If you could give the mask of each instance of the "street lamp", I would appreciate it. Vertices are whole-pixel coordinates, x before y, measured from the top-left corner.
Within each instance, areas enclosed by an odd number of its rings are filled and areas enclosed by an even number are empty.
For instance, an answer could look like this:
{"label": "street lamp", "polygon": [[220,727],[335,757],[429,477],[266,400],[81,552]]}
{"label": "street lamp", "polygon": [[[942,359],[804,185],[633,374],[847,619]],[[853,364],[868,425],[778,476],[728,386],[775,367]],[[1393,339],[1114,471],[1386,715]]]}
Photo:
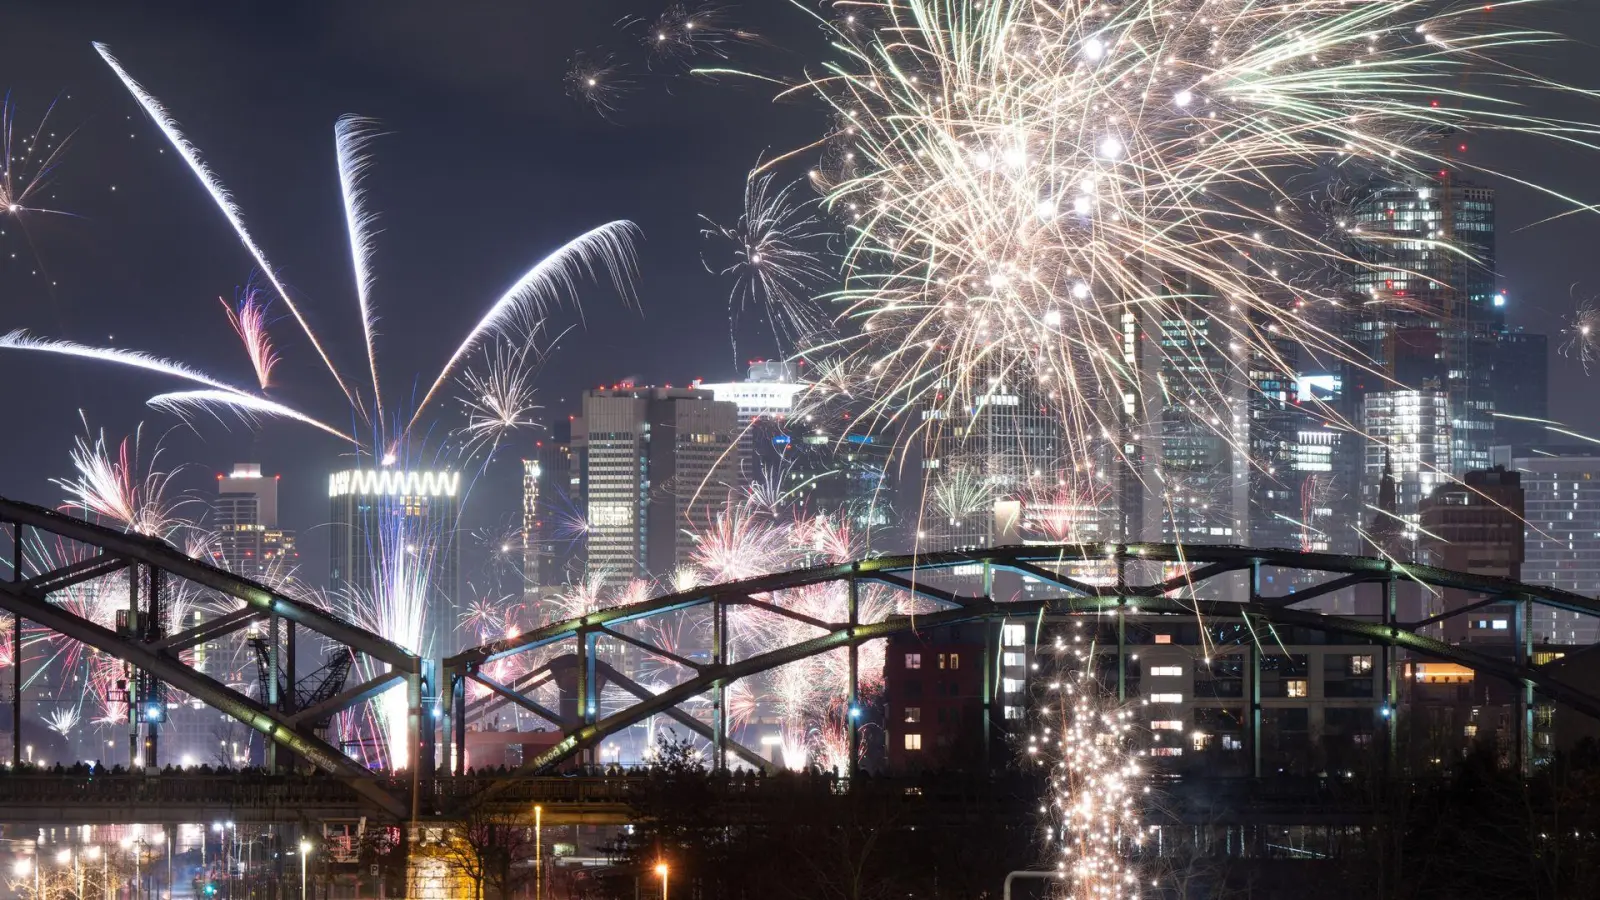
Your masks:
{"label": "street lamp", "polygon": [[543,900],[542,889],[542,805],[535,805],[536,831],[535,864],[535,900]]}
{"label": "street lamp", "polygon": [[301,892],[302,900],[307,900],[307,893],[308,889],[307,880],[307,863],[311,845],[308,840],[302,839],[299,843],[299,849],[301,856]]}
{"label": "street lamp", "polygon": [[665,862],[659,862],[655,867],[655,871],[660,877],[662,881],[662,900],[668,900],[669,868]]}

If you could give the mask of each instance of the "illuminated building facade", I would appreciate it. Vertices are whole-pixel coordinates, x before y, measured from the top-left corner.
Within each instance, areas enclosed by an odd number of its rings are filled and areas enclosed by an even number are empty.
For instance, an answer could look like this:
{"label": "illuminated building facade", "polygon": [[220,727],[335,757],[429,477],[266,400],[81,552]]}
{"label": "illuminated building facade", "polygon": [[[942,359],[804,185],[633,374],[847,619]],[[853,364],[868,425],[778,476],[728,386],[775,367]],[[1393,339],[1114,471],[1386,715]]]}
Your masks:
{"label": "illuminated building facade", "polygon": [[1414,544],[1419,503],[1438,486],[1450,480],[1451,440],[1449,395],[1438,389],[1370,391],[1362,399],[1361,426],[1368,439],[1365,448],[1362,506],[1366,513],[1377,507],[1385,468],[1391,469],[1396,485],[1395,512],[1406,524],[1401,537]]}
{"label": "illuminated building facade", "polygon": [[460,510],[460,473],[445,470],[425,471],[388,468],[343,470],[330,475],[330,587],[336,591],[379,593],[378,587],[404,571],[427,573],[427,625],[421,650],[427,655],[446,655],[460,648],[454,635],[459,593],[460,557],[458,522]]}
{"label": "illuminated building facade", "polygon": [[707,526],[731,493],[741,490],[738,448],[738,408],[734,403],[718,401],[711,391],[685,388],[623,387],[585,391],[582,416],[573,422],[574,449],[582,459],[584,499],[587,525],[586,562],[589,573],[600,576],[605,587],[618,588],[635,578],[665,576],[689,561],[693,547],[685,529]]}
{"label": "illuminated building facade", "polygon": [[800,381],[795,364],[772,361],[762,361],[751,364],[746,381],[721,383],[698,383],[694,387],[710,392],[717,401],[733,403],[737,408],[741,473],[746,482],[757,481],[779,466],[773,455],[774,447],[781,447],[781,441],[775,442],[784,431],[795,408],[796,398],[809,387]]}
{"label": "illuminated building facade", "polygon": [[[1522,567],[1522,580],[1592,597],[1600,596],[1600,457],[1582,449],[1541,448],[1537,453],[1527,447],[1496,447],[1496,461],[1520,475],[1524,498],[1523,503],[1525,556]],[[1538,606],[1533,609],[1533,634],[1536,641],[1558,644],[1593,644],[1600,641],[1600,619]]]}
{"label": "illuminated building facade", "polygon": [[278,519],[278,498],[279,476],[263,477],[259,463],[237,463],[230,474],[217,476],[217,495],[211,508],[217,536],[214,562],[230,571],[252,579],[272,581],[289,575],[297,557],[294,532],[281,529]]}
{"label": "illuminated building facade", "polygon": [[997,513],[997,504],[1057,484],[1064,455],[1061,424],[1036,395],[1038,389],[1023,372],[1008,371],[974,379],[982,390],[967,407],[948,411],[941,407],[922,410],[929,438],[923,463],[924,495],[930,499],[922,518],[923,546],[929,550],[989,546],[1003,543],[999,536],[1016,525]]}

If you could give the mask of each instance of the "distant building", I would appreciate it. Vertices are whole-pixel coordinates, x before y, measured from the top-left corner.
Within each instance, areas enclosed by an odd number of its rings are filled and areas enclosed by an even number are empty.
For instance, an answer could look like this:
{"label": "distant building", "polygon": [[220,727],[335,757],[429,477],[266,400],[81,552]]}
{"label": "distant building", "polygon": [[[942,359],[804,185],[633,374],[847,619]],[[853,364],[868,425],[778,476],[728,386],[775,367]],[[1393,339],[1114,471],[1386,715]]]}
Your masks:
{"label": "distant building", "polygon": [[[1520,474],[1524,497],[1524,527],[1525,557],[1522,568],[1522,581],[1552,587],[1591,597],[1600,596],[1600,456],[1579,448],[1530,448],[1509,446],[1496,448],[1496,462]],[[1600,641],[1600,618],[1536,606],[1533,612],[1533,633],[1535,640],[1558,644],[1592,644]]]}
{"label": "distant building", "polygon": [[742,476],[746,482],[759,481],[764,470],[774,466],[774,439],[784,432],[795,409],[796,399],[811,387],[800,380],[797,367],[793,364],[775,361],[762,361],[751,364],[746,381],[721,383],[696,383],[695,388],[711,392],[717,401],[734,403],[737,409],[739,455]]}
{"label": "distant building", "polygon": [[[330,588],[381,597],[396,590],[425,590],[426,626],[416,651],[431,655],[446,655],[458,649],[454,636],[459,592],[460,554],[458,535],[460,473],[445,470],[424,471],[387,467],[339,471],[330,475]],[[425,583],[416,574],[428,573]]]}
{"label": "distant building", "polygon": [[[1462,482],[1438,486],[1420,507],[1420,562],[1453,571],[1521,580],[1524,551],[1524,494],[1518,473],[1500,467],[1467,473]],[[1515,603],[1496,603],[1444,620],[1441,630],[1444,639],[1452,643],[1489,640],[1509,642],[1520,638],[1519,609]],[[1458,610],[1485,599],[1481,594],[1444,587],[1439,598],[1439,608],[1430,611],[1430,615]]]}
{"label": "distant building", "polygon": [[573,448],[582,459],[586,532],[586,565],[607,587],[618,588],[634,578],[663,577],[689,562],[694,548],[688,529],[709,527],[730,493],[740,491],[738,407],[732,402],[717,401],[711,391],[681,388],[623,387],[585,391],[581,416],[573,422]]}
{"label": "distant building", "polygon": [[[1396,486],[1396,507],[1405,524],[1402,535],[1409,541],[1414,541],[1417,509],[1423,498],[1430,495],[1436,487],[1451,480],[1451,435],[1450,398],[1443,390],[1431,389],[1370,391],[1363,397],[1361,427],[1367,438],[1364,463],[1363,521],[1377,504],[1380,485],[1385,469],[1391,470]],[[1372,553],[1370,547],[1360,552]]]}
{"label": "distant building", "polygon": [[297,558],[294,532],[281,529],[278,518],[278,498],[279,476],[263,477],[259,463],[237,463],[229,475],[218,475],[217,496],[213,503],[213,520],[217,535],[216,562],[230,571],[249,578],[271,582],[289,575]]}

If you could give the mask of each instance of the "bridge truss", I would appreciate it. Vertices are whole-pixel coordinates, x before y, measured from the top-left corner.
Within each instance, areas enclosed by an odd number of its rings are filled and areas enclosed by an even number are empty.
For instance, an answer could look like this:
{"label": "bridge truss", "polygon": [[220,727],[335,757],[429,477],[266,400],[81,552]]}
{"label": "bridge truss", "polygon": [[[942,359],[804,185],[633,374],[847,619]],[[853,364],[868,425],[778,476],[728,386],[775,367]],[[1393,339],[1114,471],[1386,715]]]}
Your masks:
{"label": "bridge truss", "polygon": [[[285,748],[310,764],[344,779],[374,805],[399,818],[408,812],[395,795],[379,787],[372,771],[331,744],[313,726],[404,681],[409,697],[411,744],[415,751],[433,748],[422,715],[425,667],[417,655],[311,605],[186,555],[161,540],[99,526],[41,507],[0,498],[0,531],[9,532],[9,580],[0,582],[0,608],[13,615],[15,685],[23,685],[22,626],[24,619],[125,662],[137,673],[127,683],[131,761],[157,765],[157,743],[169,685],[263,734],[270,767],[275,767],[277,747]],[[353,687],[318,691],[318,701],[302,709],[294,706],[296,628],[371,658],[383,672]],[[250,697],[185,661],[185,651],[244,629],[265,627],[268,674],[264,698]],[[59,591],[126,572],[129,605],[113,630],[52,599]],[[237,609],[188,627],[169,620],[169,602],[178,580],[235,600]],[[43,562],[24,551],[30,540],[71,549]],[[14,737],[21,746],[21,687],[13,693]],[[141,755],[138,736],[140,723],[145,728]]]}
{"label": "bridge truss", "polygon": [[[1241,618],[1252,633],[1267,635],[1273,625],[1294,626],[1350,636],[1383,648],[1382,683],[1391,752],[1395,743],[1400,650],[1459,664],[1519,686],[1524,761],[1530,757],[1532,698],[1536,692],[1587,716],[1600,718],[1600,697],[1558,680],[1532,663],[1531,609],[1536,606],[1600,616],[1600,602],[1578,594],[1501,579],[1371,558],[1235,547],[1153,544],[1025,546],[872,558],[701,587],[587,614],[465,651],[444,661],[446,750],[459,775],[466,762],[467,725],[509,705],[544,720],[560,733],[554,745],[524,761],[523,772],[544,772],[565,761],[594,751],[606,738],[659,713],[670,716],[710,742],[716,763],[726,766],[730,752],[758,766],[768,765],[759,755],[729,739],[727,691],[732,682],[840,648],[848,650],[848,759],[858,759],[859,647],[899,632],[963,623],[1037,620],[1041,616],[1112,616],[1117,620],[1118,690],[1125,679],[1124,620],[1134,614]],[[682,671],[677,683],[652,691],[621,685],[637,702],[601,716],[600,685],[617,683],[615,672],[597,657],[601,641],[642,652]],[[1516,606],[1515,655],[1509,660],[1443,641],[1425,632],[1453,617],[1507,602]],[[808,627],[810,636],[783,647],[742,655],[729,652],[729,620],[743,611],[784,617]],[[630,625],[693,612],[709,634],[709,655],[695,660]],[[1427,590],[1453,589],[1477,595],[1474,601],[1417,622],[1398,619],[1397,588],[1407,581]],[[1381,616],[1357,619],[1298,608],[1302,603],[1360,585],[1379,592]],[[789,608],[785,593],[840,583],[846,596],[843,621],[824,621]],[[868,589],[890,591],[916,603],[917,615],[861,620],[861,596]],[[984,657],[983,721],[986,747],[995,694],[993,640]],[[1302,589],[1276,595],[1262,593],[1262,570],[1296,573]],[[539,656],[510,683],[494,677],[496,662],[531,653]],[[1248,725],[1260,774],[1261,705],[1258,686],[1249,701]],[[1115,576],[1111,584],[1090,583],[1066,573],[1090,563]],[[534,694],[554,681],[562,690],[560,709],[551,708]],[[1204,599],[1205,594],[1226,595],[1224,580],[1239,584],[1238,599]],[[1248,649],[1254,673],[1260,668],[1263,636]],[[686,705],[710,710],[709,722],[692,714]],[[996,591],[997,577],[1013,587]]]}
{"label": "bridge truss", "polygon": [[[1027,546],[871,558],[704,586],[582,615],[446,658],[441,707],[430,711],[427,661],[307,603],[185,555],[163,541],[97,526],[46,508],[0,499],[0,533],[9,536],[9,580],[0,580],[0,608],[13,616],[18,647],[23,619],[123,661],[139,673],[129,691],[135,725],[141,702],[171,687],[245,724],[305,761],[347,782],[368,804],[397,819],[417,817],[422,773],[431,771],[436,738],[460,775],[469,722],[508,706],[549,722],[555,739],[524,762],[524,773],[540,773],[594,750],[607,738],[654,715],[666,716],[707,740],[720,766],[734,756],[764,767],[762,756],[729,738],[728,690],[735,682],[820,654],[845,651],[847,709],[858,710],[861,645],[905,632],[954,624],[1036,620],[1042,616],[1090,616],[1116,620],[1119,661],[1127,657],[1123,623],[1132,616],[1169,615],[1241,619],[1258,635],[1279,624],[1347,635],[1383,647],[1382,695],[1396,708],[1399,650],[1456,663],[1518,686],[1525,723],[1536,692],[1581,714],[1600,718],[1600,697],[1558,679],[1532,662],[1531,610],[1536,606],[1600,616],[1600,602],[1572,593],[1512,581],[1378,559],[1234,547],[1160,544]],[[409,803],[362,764],[327,742],[314,725],[399,683],[406,684],[412,765]],[[187,663],[185,651],[251,626],[267,630],[265,698],[252,698]],[[276,639],[299,628],[373,661],[380,674],[346,689],[319,686],[310,705],[296,709],[296,641]],[[1517,608],[1514,658],[1498,657],[1431,637],[1432,626],[1495,603]],[[129,614],[116,630],[90,620],[54,594],[126,572]],[[180,581],[237,601],[236,609],[197,624],[166,621],[164,600]],[[1406,582],[1475,595],[1471,601],[1419,621],[1402,621],[1397,614],[1397,588]],[[1382,608],[1377,620],[1325,615],[1298,606],[1357,585],[1377,585]],[[781,646],[739,647],[730,625],[753,614],[792,624],[802,637]],[[677,672],[669,681],[639,683],[610,662],[632,652]],[[641,626],[695,615],[695,651]],[[841,599],[834,616],[788,602],[793,592],[821,588]],[[31,562],[23,547],[30,539],[67,544],[77,549],[49,563]],[[995,691],[991,640],[984,659],[984,729],[991,727]],[[1294,572],[1301,590],[1264,594],[1262,571]],[[888,597],[913,615],[862,615],[866,597]],[[1259,762],[1261,707],[1259,695],[1249,698],[1249,726]],[[858,759],[859,721],[847,715],[849,760]],[[503,681],[496,663],[518,657],[534,660]],[[602,712],[601,686],[630,701]],[[1071,575],[1090,563],[1111,576],[1090,581]],[[1247,648],[1259,670],[1264,640]],[[560,689],[554,705],[547,699],[552,682]],[[446,727],[435,736],[435,714]]]}

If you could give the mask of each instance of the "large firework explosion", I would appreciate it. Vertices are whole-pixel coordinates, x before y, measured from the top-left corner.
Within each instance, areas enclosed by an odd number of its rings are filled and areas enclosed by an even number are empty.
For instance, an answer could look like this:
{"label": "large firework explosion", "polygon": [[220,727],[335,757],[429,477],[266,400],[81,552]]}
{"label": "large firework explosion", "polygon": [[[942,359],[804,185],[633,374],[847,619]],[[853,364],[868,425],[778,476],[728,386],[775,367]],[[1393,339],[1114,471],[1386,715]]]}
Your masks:
{"label": "large firework explosion", "polygon": [[[962,442],[970,422],[995,403],[1019,404],[1056,420],[1063,438],[1053,457],[1029,463],[1086,482],[1073,492],[1102,493],[1107,471],[1120,466],[1159,487],[1173,479],[1135,463],[1167,414],[1190,418],[1249,455],[1231,422],[1262,371],[1293,372],[1300,359],[1368,363],[1329,321],[1331,310],[1410,305],[1397,291],[1352,296],[1346,285],[1381,268],[1384,242],[1404,239],[1442,255],[1471,256],[1445,232],[1395,236],[1359,231],[1326,200],[1351,184],[1495,173],[1456,154],[1459,135],[1509,131],[1591,146],[1595,127],[1533,115],[1519,99],[1543,90],[1580,100],[1588,94],[1516,69],[1501,57],[1557,38],[1509,21],[1525,3],[1453,6],[1415,0],[1144,0],[1115,4],[1057,0],[837,0],[821,21],[835,55],[783,92],[822,98],[834,116],[830,132],[768,165],[820,154],[810,180],[847,233],[837,319],[854,327],[833,344],[877,415],[905,423],[904,436],[929,446]],[[704,74],[750,74],[744,69],[703,69]]]}

